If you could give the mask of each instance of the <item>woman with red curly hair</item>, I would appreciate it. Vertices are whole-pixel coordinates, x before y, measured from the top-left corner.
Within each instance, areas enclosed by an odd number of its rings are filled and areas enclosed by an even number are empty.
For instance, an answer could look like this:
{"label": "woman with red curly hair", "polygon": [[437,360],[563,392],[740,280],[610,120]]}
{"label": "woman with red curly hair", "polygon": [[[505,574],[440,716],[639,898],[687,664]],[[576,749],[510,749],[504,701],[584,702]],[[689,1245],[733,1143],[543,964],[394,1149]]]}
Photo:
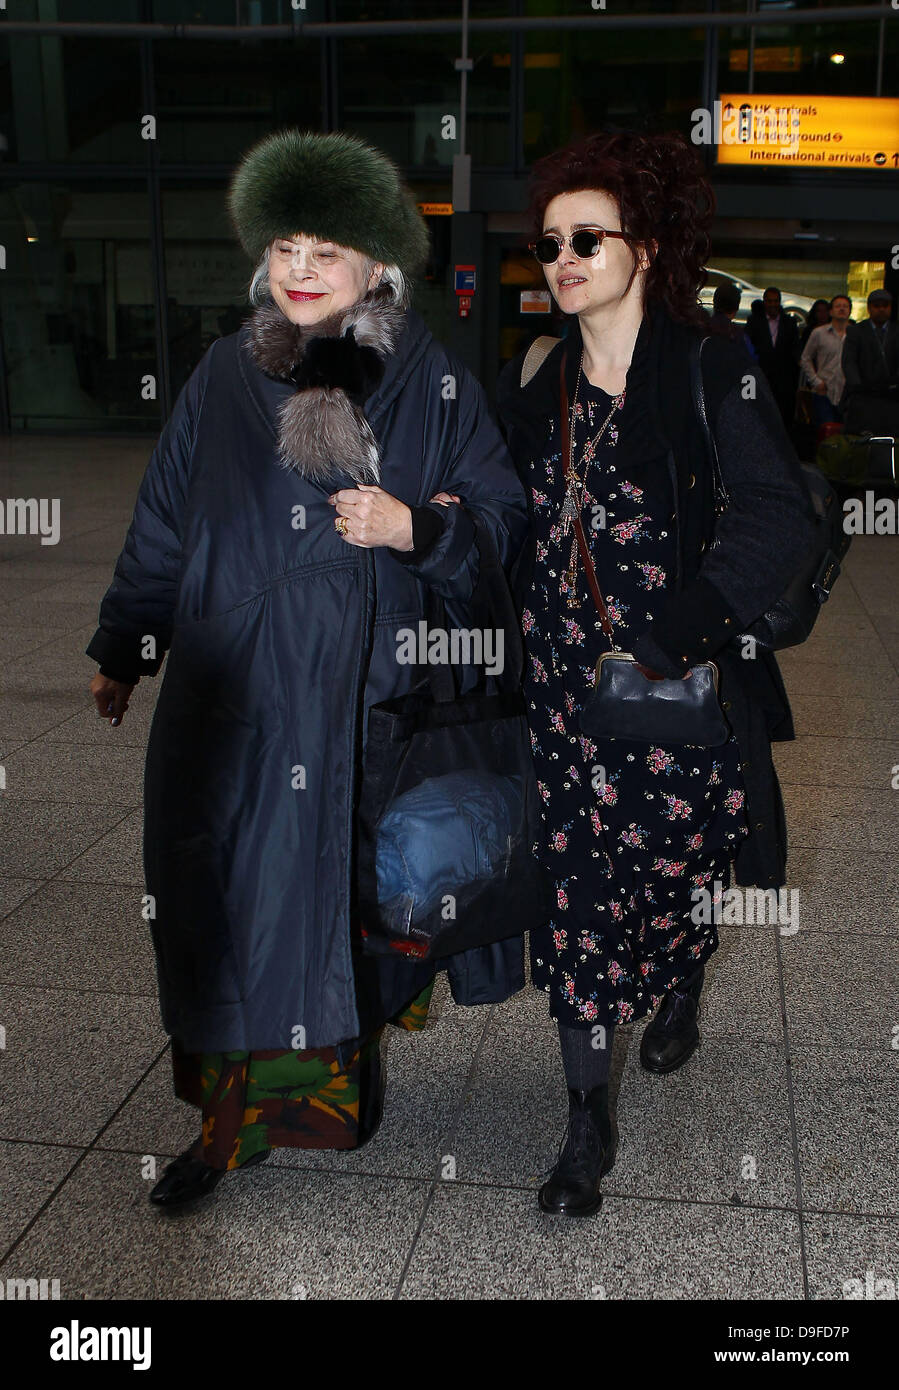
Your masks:
{"label": "woman with red curly hair", "polygon": [[[793,737],[789,706],[774,658],[733,640],[780,597],[813,535],[811,509],[799,466],[764,378],[740,347],[718,336],[705,340],[700,364],[707,409],[729,502],[716,518],[714,476],[690,391],[690,349],[704,333],[698,301],[715,201],[695,153],[680,136],[619,133],[596,134],[538,162],[533,184],[534,251],[556,303],[569,319],[564,341],[542,339],[504,369],[499,383],[499,414],[529,498],[532,534],[517,567],[516,583],[529,659],[525,691],[545,826],[538,852],[555,882],[557,911],[531,939],[532,983],[548,993],[551,1016],[558,1022],[570,1117],[555,1168],[538,1193],[545,1212],[585,1217],[600,1208],[600,1180],[615,1160],[607,1081],[614,1026],[656,1014],[643,1033],[640,1056],[645,1069],[666,1074],[681,1066],[699,1043],[697,1017],[705,963],[718,946],[714,911],[696,912],[697,901],[719,902],[734,865],[738,883],[778,888],[784,881],[786,850],[783,810],[769,742]],[[614,647],[633,654],[646,679],[687,677],[696,663],[715,658],[728,741],[714,747],[584,736],[579,717],[594,692],[596,660]],[[577,517],[606,611],[603,618],[579,551]]]}

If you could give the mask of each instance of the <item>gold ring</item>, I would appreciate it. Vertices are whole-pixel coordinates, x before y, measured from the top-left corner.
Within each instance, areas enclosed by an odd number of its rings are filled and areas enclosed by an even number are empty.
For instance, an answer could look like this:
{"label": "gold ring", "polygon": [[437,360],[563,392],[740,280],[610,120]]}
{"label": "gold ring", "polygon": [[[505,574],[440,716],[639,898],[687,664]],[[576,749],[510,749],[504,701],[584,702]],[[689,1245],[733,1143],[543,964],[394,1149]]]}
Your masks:
{"label": "gold ring", "polygon": [[345,538],[347,536],[348,526],[348,519],[342,516],[335,519],[335,529],[339,534]]}

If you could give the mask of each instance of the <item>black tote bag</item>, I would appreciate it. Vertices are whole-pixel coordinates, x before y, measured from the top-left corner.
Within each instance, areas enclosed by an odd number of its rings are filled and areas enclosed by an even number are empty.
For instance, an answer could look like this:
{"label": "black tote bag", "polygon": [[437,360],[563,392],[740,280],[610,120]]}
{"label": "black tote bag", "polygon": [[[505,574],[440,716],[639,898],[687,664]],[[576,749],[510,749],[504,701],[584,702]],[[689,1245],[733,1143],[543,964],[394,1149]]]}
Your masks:
{"label": "black tote bag", "polygon": [[[470,633],[503,630],[503,669],[490,677],[481,670],[475,689],[459,694],[451,665],[422,665],[422,678],[410,693],[371,707],[357,819],[357,902],[363,952],[422,960],[439,958],[489,944],[543,925],[551,914],[549,879],[532,851],[541,829],[539,799],[520,684],[523,656],[520,632],[506,581],[487,527],[473,512],[479,554],[479,578],[472,604]],[[442,601],[430,594],[428,628],[448,631]]]}

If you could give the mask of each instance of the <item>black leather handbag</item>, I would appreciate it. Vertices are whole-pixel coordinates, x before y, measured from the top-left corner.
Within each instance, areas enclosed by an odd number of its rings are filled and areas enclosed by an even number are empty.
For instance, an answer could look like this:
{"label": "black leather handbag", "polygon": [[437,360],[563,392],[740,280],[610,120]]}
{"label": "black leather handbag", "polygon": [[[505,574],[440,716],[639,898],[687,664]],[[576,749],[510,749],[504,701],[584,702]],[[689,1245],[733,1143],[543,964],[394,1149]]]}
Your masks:
{"label": "black leather handbag", "polygon": [[[580,516],[573,518],[577,545],[603,631],[614,648],[597,660],[594,692],[582,710],[579,721],[582,732],[590,738],[614,738],[661,745],[721,746],[728,740],[730,731],[718,697],[718,670],[711,661],[699,662],[682,678],[649,677],[633,655],[615,648],[612,624],[598,582]],[[563,461],[570,458],[570,417],[563,355],[560,371],[561,433]]]}
{"label": "black leather handbag", "polygon": [[[579,722],[582,732],[592,738],[612,738],[669,745],[719,746],[728,741],[730,731],[718,697],[718,669],[712,661],[699,662],[682,678],[649,677],[632,654],[615,649],[597,660],[594,693],[582,710]],[[612,624],[598,584],[580,518],[575,523],[578,546],[604,633],[613,642]]]}
{"label": "black leather handbag", "polygon": [[[761,650],[774,651],[798,645],[807,639],[841,571],[841,561],[849,547],[851,538],[843,529],[843,512],[833,486],[815,466],[802,463],[803,475],[814,505],[816,524],[814,541],[800,570],[774,605],[733,640],[737,645],[750,636]],[[702,428],[713,473],[716,515],[722,514],[729,506],[729,497],[721,474],[716,443],[707,416],[701,366],[702,339],[691,344],[690,363],[691,387],[694,407]]]}

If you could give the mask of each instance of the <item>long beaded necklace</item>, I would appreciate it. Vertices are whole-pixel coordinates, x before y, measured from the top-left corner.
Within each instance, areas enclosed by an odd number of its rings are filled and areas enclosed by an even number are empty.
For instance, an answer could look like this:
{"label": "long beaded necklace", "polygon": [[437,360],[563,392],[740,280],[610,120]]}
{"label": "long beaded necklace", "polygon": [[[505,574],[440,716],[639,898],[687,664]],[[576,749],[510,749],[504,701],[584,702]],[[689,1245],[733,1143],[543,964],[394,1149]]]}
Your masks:
{"label": "long beaded necklace", "polygon": [[[587,474],[597,448],[616,411],[622,408],[626,395],[626,387],[614,398],[612,408],[592,441],[588,440],[583,455],[585,461],[583,477],[578,476],[574,461],[575,422],[579,388],[582,374],[583,356],[582,351],[569,421],[569,456],[565,464],[566,491],[559,517],[561,525],[560,538],[566,536],[583,509]],[[576,532],[572,537],[568,567],[563,576],[568,588],[567,602],[569,607],[576,608],[578,604],[576,585],[577,581],[578,548]]]}

